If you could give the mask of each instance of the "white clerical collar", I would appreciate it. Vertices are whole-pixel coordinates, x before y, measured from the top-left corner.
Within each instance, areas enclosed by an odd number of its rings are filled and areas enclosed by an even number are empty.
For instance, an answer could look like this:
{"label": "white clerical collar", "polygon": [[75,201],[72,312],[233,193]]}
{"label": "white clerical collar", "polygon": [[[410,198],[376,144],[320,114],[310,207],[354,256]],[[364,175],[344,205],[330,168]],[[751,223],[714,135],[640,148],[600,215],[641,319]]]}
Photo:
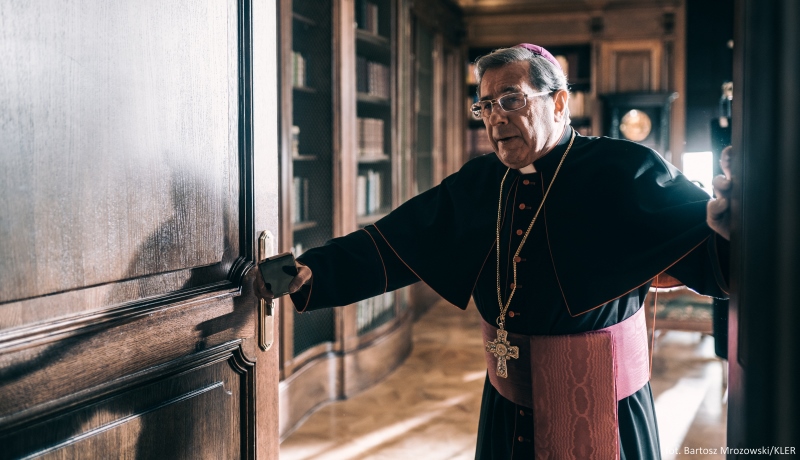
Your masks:
{"label": "white clerical collar", "polygon": [[522,174],[531,174],[536,172],[536,169],[533,164],[530,164],[518,170]]}

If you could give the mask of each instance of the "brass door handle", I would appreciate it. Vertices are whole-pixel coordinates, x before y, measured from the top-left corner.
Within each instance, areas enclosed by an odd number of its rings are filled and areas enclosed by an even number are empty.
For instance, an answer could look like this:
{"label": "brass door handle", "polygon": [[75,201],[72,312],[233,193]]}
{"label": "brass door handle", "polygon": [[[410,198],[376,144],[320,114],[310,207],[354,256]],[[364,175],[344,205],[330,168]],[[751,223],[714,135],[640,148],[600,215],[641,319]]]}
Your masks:
{"label": "brass door handle", "polygon": [[[264,351],[269,350],[274,342],[274,326],[275,312],[274,301],[268,302],[260,298],[259,305],[259,347]],[[270,231],[262,231],[259,237],[258,244],[258,261],[263,260],[275,254],[274,243],[274,237]]]}

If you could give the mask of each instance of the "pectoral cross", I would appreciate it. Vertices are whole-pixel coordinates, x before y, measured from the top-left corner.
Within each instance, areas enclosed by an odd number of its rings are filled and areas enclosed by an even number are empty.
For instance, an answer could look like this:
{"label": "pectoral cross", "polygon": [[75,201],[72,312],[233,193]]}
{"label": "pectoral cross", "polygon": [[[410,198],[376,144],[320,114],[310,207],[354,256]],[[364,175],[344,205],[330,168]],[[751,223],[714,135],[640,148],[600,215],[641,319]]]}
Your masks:
{"label": "pectoral cross", "polygon": [[519,348],[516,346],[511,346],[509,341],[507,339],[508,332],[503,329],[497,329],[497,340],[487,342],[486,347],[486,351],[493,354],[497,359],[497,364],[496,375],[502,378],[507,378],[508,374],[507,367],[507,359],[515,359],[519,358]]}

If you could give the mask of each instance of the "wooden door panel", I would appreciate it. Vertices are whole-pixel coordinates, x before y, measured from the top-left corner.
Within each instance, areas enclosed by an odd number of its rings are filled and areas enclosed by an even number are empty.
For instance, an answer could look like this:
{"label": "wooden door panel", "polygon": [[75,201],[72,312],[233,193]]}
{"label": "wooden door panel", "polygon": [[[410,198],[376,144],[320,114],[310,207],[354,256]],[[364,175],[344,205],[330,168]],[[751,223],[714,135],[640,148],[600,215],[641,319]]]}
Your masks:
{"label": "wooden door panel", "polygon": [[651,52],[649,50],[645,51],[621,52],[616,53],[616,72],[614,76],[617,92],[645,92],[650,90],[651,86]]}
{"label": "wooden door panel", "polygon": [[[1,439],[4,447],[1,458],[16,458],[31,456],[46,458],[95,458],[98,452],[113,452],[139,458],[239,458],[243,446],[239,435],[242,392],[248,375],[239,374],[238,366],[232,363],[240,352],[239,342],[232,341],[200,354],[193,361],[178,360],[161,369],[163,376],[150,372],[140,375],[136,382],[129,382],[129,387],[97,401],[21,429],[8,439]],[[221,417],[207,417],[208,413],[225,414]]]}
{"label": "wooden door panel", "polygon": [[636,41],[609,41],[601,44],[601,57],[599,86],[601,94],[633,92],[654,92],[662,89],[661,71],[662,67],[663,43],[659,40],[638,40]]}
{"label": "wooden door panel", "polygon": [[[271,405],[277,393],[277,360],[258,350],[255,339],[257,302],[248,285],[255,256],[256,208],[271,217],[259,216],[258,222],[276,225],[277,187],[255,187],[255,164],[275,168],[264,147],[275,148],[259,134],[259,156],[254,151],[254,100],[258,103],[262,130],[272,131],[265,108],[267,90],[254,99],[254,87],[269,85],[277,63],[254,57],[253,12],[263,26],[274,22],[276,11],[264,0],[165,2],[154,0],[128,2],[56,0],[0,3],[0,146],[0,344],[0,458],[36,457],[61,458],[255,458],[257,445],[275,449],[278,430],[256,439],[256,406],[262,407],[261,418],[278,417]],[[262,51],[274,53],[277,44],[261,31],[257,35]],[[256,402],[256,373],[260,376],[259,388],[267,403]],[[277,457],[276,451],[262,451],[265,457]]]}
{"label": "wooden door panel", "polygon": [[97,394],[112,391],[130,379],[137,380],[147,370],[171,361],[229,341],[253,336],[255,327],[251,304],[242,301],[236,308],[230,297],[233,293],[193,298],[186,301],[132,312],[130,316],[111,320],[114,324],[93,323],[91,332],[81,327],[76,334],[65,331],[54,337],[46,337],[36,343],[27,342],[14,351],[9,346],[0,357],[0,375],[2,379],[4,397],[0,399],[0,423],[14,424],[17,420],[30,418],[48,410],[52,400],[69,400],[71,395],[84,400],[87,391]]}
{"label": "wooden door panel", "polygon": [[[237,1],[176,3],[153,0],[109,6],[64,0],[53,2],[4,2],[1,15],[12,19],[4,22],[3,62],[16,64],[5,68],[0,101],[10,122],[0,132],[4,176],[0,190],[4,198],[0,211],[16,217],[0,227],[0,262],[0,303],[129,279],[228,262],[239,255],[237,227],[225,228],[236,219],[238,208],[238,164],[239,138]],[[219,280],[227,274],[225,269],[216,271]]]}

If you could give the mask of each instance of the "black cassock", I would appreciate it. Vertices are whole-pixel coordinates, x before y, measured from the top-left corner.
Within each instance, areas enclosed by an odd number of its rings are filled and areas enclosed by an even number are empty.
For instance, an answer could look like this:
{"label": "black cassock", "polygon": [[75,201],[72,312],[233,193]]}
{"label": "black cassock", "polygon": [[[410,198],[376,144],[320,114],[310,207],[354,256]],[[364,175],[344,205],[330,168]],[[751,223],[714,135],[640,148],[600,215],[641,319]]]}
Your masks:
{"label": "black cassock", "polygon": [[[725,297],[722,267],[726,265],[727,242],[716,236],[705,223],[705,205],[709,197],[651,149],[626,141],[577,135],[517,262],[517,288],[507,315],[506,330],[527,335],[554,335],[584,332],[608,327],[632,316],[641,306],[654,277],[665,272],[701,294]],[[348,304],[423,280],[449,302],[464,310],[471,296],[485,321],[494,324],[498,314],[495,241],[498,205],[502,201],[500,242],[501,290],[504,302],[509,296],[513,279],[511,260],[566,150],[572,133],[569,128],[560,142],[549,154],[534,163],[537,173],[527,174],[509,170],[500,200],[500,183],[507,169],[493,153],[476,158],[434,188],[406,202],[376,224],[308,251],[297,259],[312,268],[313,282],[291,297],[300,311]],[[515,405],[498,394],[486,378],[483,394],[476,459],[533,458],[533,422],[530,409]],[[660,459],[660,450],[650,384],[617,404],[622,458]]]}

